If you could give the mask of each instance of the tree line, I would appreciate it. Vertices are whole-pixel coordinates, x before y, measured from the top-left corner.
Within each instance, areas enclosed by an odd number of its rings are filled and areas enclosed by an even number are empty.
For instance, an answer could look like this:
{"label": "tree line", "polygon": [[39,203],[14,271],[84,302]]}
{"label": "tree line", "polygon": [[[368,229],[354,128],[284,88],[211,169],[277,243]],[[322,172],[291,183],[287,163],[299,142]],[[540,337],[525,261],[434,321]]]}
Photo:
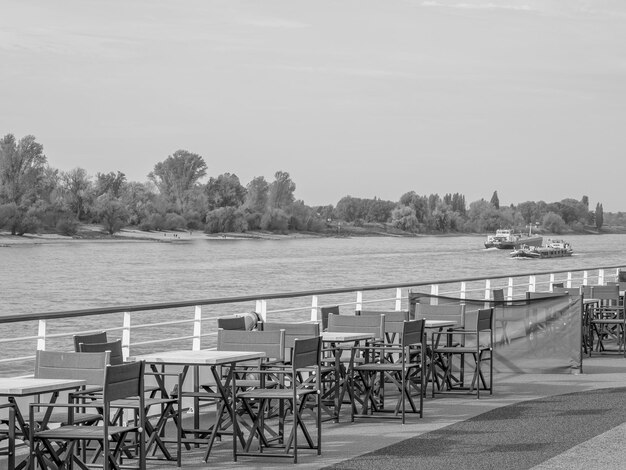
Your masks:
{"label": "tree line", "polygon": [[[601,230],[605,215],[600,204],[590,211],[588,196],[583,196],[581,200],[569,199],[550,203],[529,201],[501,208],[496,190],[489,201],[483,199],[467,204],[463,194],[419,195],[414,191],[406,192],[396,201],[345,196],[334,205],[312,207],[295,198],[296,184],[286,171],[277,171],[270,182],[262,176],[255,177],[244,186],[235,174],[227,173],[210,177],[203,183],[209,168],[201,155],[185,150],[178,150],[154,166],[144,182],[128,181],[123,171],[97,173],[93,177],[80,167],[67,171],[61,171],[49,166],[41,144],[31,134],[18,140],[11,134],[7,134],[0,141],[0,229],[9,230],[14,236],[44,231],[75,235],[81,223],[99,223],[111,235],[128,225],[146,231],[171,230],[203,230],[209,233],[261,230],[278,232],[295,231],[324,232],[339,220],[358,226],[370,223],[384,224],[409,233],[490,232],[500,228],[516,228],[532,226],[554,233],[570,230],[579,231],[590,225]],[[613,222],[626,222],[624,213],[606,214]]]}

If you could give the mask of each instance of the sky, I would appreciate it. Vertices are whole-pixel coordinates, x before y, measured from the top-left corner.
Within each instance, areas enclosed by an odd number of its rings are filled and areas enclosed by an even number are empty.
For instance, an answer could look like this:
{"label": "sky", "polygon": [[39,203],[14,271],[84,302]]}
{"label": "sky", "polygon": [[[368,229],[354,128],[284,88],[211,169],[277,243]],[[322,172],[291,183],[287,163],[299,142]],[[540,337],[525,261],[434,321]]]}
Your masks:
{"label": "sky", "polygon": [[245,186],[257,175],[272,181],[276,171],[287,171],[296,185],[295,197],[310,205],[336,204],[343,196],[397,200],[409,190],[420,195],[462,193],[468,204],[498,192],[500,205],[588,197],[592,209],[600,202],[605,212],[625,211],[626,143],[626,3],[622,0],[168,0],[0,0],[0,134],[34,135],[43,146],[50,166],[66,171],[81,166],[92,176],[99,172],[122,171],[130,181],[145,181],[156,163],[181,149],[202,155],[208,165],[208,177],[233,172]]}

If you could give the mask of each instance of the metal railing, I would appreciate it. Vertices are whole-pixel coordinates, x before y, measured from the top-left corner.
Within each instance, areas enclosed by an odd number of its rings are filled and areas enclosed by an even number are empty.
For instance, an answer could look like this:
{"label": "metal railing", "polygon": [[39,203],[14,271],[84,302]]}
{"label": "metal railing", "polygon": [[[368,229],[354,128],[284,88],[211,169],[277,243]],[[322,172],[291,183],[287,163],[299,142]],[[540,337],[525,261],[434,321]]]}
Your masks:
{"label": "metal railing", "polygon": [[[213,346],[216,333],[215,319],[225,314],[249,312],[253,310],[263,319],[317,320],[322,306],[333,305],[360,310],[365,305],[377,304],[377,308],[401,310],[406,303],[410,290],[465,299],[490,300],[492,289],[503,288],[509,300],[523,297],[526,291],[551,290],[554,283],[563,283],[566,287],[577,288],[581,285],[600,284],[617,279],[622,265],[587,268],[583,270],[570,270],[520,273],[502,276],[431,280],[422,282],[350,287],[278,293],[265,293],[243,296],[151,304],[128,305],[79,310],[4,316],[0,317],[0,330],[4,333],[0,342],[0,374],[5,372],[11,363],[13,373],[21,368],[26,372],[33,369],[24,363],[34,359],[33,349],[46,349],[48,343],[54,343],[55,347],[68,348],[74,335],[98,331],[117,332],[121,337],[125,356],[129,355],[132,346],[134,354],[148,352],[156,346],[168,343],[170,347],[197,350]],[[170,319],[165,320],[154,312],[169,312]],[[140,331],[148,332],[143,339],[132,340]],[[218,306],[223,310],[203,312],[203,306],[210,310],[211,306]],[[122,321],[116,325],[113,315],[122,313]],[[273,309],[268,309],[268,302],[276,303]],[[305,297],[311,299],[306,303],[302,302]],[[188,311],[193,306],[193,317]],[[84,323],[92,325],[85,330]],[[15,335],[21,329],[25,334]]]}

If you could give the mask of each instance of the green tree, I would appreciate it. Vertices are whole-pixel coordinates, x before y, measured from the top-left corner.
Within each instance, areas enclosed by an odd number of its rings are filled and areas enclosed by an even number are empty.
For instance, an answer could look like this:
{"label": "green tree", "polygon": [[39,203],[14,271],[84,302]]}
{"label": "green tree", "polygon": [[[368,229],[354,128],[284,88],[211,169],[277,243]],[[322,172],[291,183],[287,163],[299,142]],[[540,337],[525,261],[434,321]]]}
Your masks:
{"label": "green tree", "polygon": [[43,153],[43,146],[35,141],[35,137],[31,135],[24,136],[18,143],[12,134],[7,134],[0,141],[0,202],[14,203],[18,205],[31,203],[35,201],[39,184],[44,174],[47,159]]}
{"label": "green tree", "polygon": [[565,222],[560,215],[554,212],[549,212],[543,216],[542,223],[543,228],[548,231],[555,234],[562,234],[566,226]]}
{"label": "green tree", "polygon": [[154,182],[162,195],[172,204],[178,213],[184,213],[190,194],[190,193],[199,180],[206,175],[207,166],[204,160],[200,155],[183,150],[177,150],[165,160],[156,164],[153,170],[148,176],[150,180]]}
{"label": "green tree", "polygon": [[267,207],[268,203],[269,185],[263,176],[253,178],[247,186],[246,196],[244,203],[244,207],[252,213],[263,213]]}
{"label": "green tree", "polygon": [[207,196],[208,208],[211,210],[221,207],[239,207],[244,203],[246,195],[246,188],[242,186],[238,177],[235,174],[225,173],[215,178],[210,178],[205,187],[205,191]]}
{"label": "green tree", "polygon": [[406,205],[401,205],[392,210],[391,218],[393,226],[401,230],[413,233],[417,233],[419,230],[419,223],[415,214],[414,209]]}
{"label": "green tree", "polygon": [[77,220],[81,220],[91,199],[92,193],[92,184],[89,177],[83,168],[78,167],[69,171],[61,173],[61,185],[63,189],[63,193],[66,201],[70,209],[74,214]]}
{"label": "green tree", "polygon": [[103,226],[106,231],[111,235],[115,233],[125,226],[129,218],[127,210],[121,202],[110,194],[104,194],[95,200],[94,208],[97,219]]}
{"label": "green tree", "polygon": [[596,228],[600,231],[604,223],[604,217],[603,208],[602,204],[598,203],[597,202],[595,214],[595,220]]}
{"label": "green tree", "polygon": [[102,173],[98,172],[96,175],[95,186],[95,196],[97,197],[109,193],[115,198],[119,198],[121,195],[126,183],[126,175],[118,170],[117,172]]}
{"label": "green tree", "polygon": [[291,179],[289,173],[281,171],[277,171],[275,174],[275,179],[269,186],[269,207],[277,209],[285,209],[293,203],[295,199],[294,194],[296,187],[295,183]]}

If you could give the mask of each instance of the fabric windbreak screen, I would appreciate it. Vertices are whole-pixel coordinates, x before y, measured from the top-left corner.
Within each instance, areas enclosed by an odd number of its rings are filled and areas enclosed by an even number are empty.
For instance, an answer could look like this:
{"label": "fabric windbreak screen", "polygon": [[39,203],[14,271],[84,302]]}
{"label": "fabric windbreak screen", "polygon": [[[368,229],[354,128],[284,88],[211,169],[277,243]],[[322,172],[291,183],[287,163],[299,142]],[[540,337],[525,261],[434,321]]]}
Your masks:
{"label": "fabric windbreak screen", "polygon": [[409,293],[409,310],[414,317],[416,303],[442,304],[457,303],[465,303],[465,329],[474,329],[478,309],[494,307],[494,371],[500,373],[577,373],[581,371],[582,365],[582,297],[560,294],[534,299],[497,302],[473,299],[462,299],[418,293]]}

